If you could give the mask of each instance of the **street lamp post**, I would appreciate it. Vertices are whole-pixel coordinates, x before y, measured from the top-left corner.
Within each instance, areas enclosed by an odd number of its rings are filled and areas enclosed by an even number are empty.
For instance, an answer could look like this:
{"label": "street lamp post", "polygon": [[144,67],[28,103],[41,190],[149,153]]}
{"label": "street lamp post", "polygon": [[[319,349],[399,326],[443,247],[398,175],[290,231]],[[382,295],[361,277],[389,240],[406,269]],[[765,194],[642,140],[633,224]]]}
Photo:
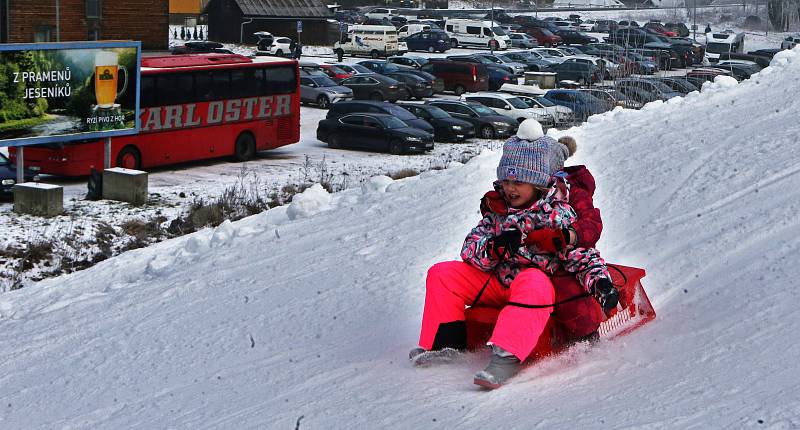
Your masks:
{"label": "street lamp post", "polygon": [[60,42],[60,0],[55,0],[56,20],[56,42]]}
{"label": "street lamp post", "polygon": [[490,25],[491,39],[489,43],[490,47],[490,52],[493,54],[495,43],[494,28],[493,30],[494,24],[494,0],[492,0],[491,7],[491,23]]}

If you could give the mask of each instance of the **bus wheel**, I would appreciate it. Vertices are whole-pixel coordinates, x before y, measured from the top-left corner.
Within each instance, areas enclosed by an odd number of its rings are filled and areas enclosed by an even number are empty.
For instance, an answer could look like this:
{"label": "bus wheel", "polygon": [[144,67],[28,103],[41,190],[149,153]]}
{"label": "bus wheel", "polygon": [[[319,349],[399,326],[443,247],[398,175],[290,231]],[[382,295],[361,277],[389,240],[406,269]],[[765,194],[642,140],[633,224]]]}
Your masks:
{"label": "bus wheel", "polygon": [[456,85],[454,89],[454,92],[456,96],[460,96],[466,92],[466,88],[462,85]]}
{"label": "bus wheel", "polygon": [[342,146],[339,135],[333,134],[329,136],[328,141],[328,147],[332,149],[338,149],[342,148]]}
{"label": "bus wheel", "polygon": [[117,158],[116,163],[117,167],[122,167],[122,168],[138,170],[141,169],[141,155],[139,151],[136,147],[132,146],[126,146],[119,152]]}
{"label": "bus wheel", "polygon": [[252,134],[246,132],[241,134],[240,134],[235,143],[234,158],[238,161],[247,161],[251,159],[255,156],[256,148],[255,140]]}
{"label": "bus wheel", "polygon": [[380,54],[378,50],[372,50],[370,54],[371,58],[374,59],[378,59],[380,56]]}
{"label": "bus wheel", "polygon": [[317,104],[319,108],[324,109],[328,109],[330,106],[330,100],[324,95],[320,95],[317,99]]}

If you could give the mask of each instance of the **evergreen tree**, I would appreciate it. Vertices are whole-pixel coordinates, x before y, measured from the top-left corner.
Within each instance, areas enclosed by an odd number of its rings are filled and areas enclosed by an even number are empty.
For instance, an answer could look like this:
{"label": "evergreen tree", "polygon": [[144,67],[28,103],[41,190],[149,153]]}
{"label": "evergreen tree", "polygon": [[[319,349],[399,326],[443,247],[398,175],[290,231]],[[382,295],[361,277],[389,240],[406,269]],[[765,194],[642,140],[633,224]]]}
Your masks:
{"label": "evergreen tree", "polygon": [[197,26],[196,28],[195,26],[192,38],[195,40],[198,40]]}
{"label": "evergreen tree", "polygon": [[181,29],[181,39],[184,40],[185,40],[186,36],[185,29],[183,26]]}
{"label": "evergreen tree", "polygon": [[199,36],[200,40],[205,40],[204,38],[204,34],[203,29],[201,26],[199,33]]}

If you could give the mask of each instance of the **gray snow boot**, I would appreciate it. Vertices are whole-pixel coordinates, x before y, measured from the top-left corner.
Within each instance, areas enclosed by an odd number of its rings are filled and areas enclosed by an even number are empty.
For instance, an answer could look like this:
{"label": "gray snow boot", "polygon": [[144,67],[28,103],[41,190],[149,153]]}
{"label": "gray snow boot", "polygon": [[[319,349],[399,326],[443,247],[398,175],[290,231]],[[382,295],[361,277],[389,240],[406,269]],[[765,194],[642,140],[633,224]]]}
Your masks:
{"label": "gray snow boot", "polygon": [[444,348],[436,350],[427,351],[419,347],[411,350],[409,354],[409,359],[414,366],[420,367],[424,367],[436,364],[441,364],[453,362],[462,355],[462,351],[451,348]]}
{"label": "gray snow boot", "polygon": [[474,384],[490,389],[494,389],[498,388],[509,379],[518,373],[521,368],[521,361],[511,353],[493,344],[493,354],[490,362],[484,370],[477,372],[474,376]]}

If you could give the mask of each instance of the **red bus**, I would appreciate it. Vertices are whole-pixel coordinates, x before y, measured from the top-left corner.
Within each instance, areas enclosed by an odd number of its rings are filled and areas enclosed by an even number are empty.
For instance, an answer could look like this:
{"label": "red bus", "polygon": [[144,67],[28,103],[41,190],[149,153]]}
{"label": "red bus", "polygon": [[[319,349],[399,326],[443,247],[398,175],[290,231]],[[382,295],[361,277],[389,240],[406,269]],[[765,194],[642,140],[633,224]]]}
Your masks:
{"label": "red bus", "polygon": [[[300,115],[298,67],[296,61],[263,57],[256,60],[233,54],[193,54],[142,58],[140,93],[140,132],[135,135],[111,138],[111,166],[140,169],[201,159],[230,156],[241,162],[253,158],[257,152],[298,142],[300,137]],[[102,140],[31,145],[25,148],[25,165],[39,168],[41,173],[68,176],[88,175],[92,166],[100,170],[103,166],[104,146]],[[12,160],[16,156],[11,148]]]}

